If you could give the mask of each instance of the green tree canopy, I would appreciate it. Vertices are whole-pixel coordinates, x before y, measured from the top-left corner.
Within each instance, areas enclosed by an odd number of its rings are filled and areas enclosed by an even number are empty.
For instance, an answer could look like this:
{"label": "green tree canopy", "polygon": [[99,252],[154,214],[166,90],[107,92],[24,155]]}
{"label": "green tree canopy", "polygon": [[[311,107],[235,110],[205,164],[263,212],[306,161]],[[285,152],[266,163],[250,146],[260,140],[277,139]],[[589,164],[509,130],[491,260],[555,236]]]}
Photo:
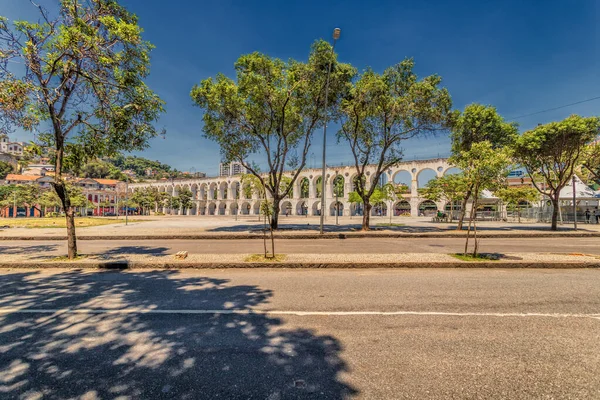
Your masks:
{"label": "green tree canopy", "polygon": [[[154,125],[163,109],[164,102],[146,86],[145,79],[149,73],[151,44],[142,39],[142,32],[135,15],[129,12],[115,0],[89,0],[83,3],[77,0],[60,0],[58,14],[52,15],[42,7],[38,7],[40,15],[36,22],[16,21],[11,25],[6,18],[0,18],[0,117],[23,128],[49,132],[44,138],[45,143],[53,147],[56,171],[53,186],[61,200],[67,218],[68,250],[69,259],[75,257],[77,252],[74,219],[74,213],[62,174],[66,167],[67,155],[77,155],[78,163],[84,158],[113,154],[120,150],[130,151],[146,148],[149,139],[161,133]],[[21,64],[24,68],[14,69],[8,65],[14,62]],[[73,146],[67,153],[67,146]]]}
{"label": "green tree canopy", "polygon": [[402,158],[401,143],[407,139],[433,133],[446,127],[451,118],[451,99],[447,90],[441,87],[441,78],[435,74],[419,80],[413,70],[415,62],[411,59],[407,59],[387,69],[381,75],[369,69],[358,78],[341,104],[339,116],[341,127],[337,139],[348,142],[354,161],[354,165],[360,178],[355,181],[356,192],[362,199],[365,210],[363,217],[362,229],[368,231],[371,205],[370,200],[377,189],[376,185],[367,185],[366,167],[371,164],[376,164],[376,169],[370,178],[372,182],[378,182],[382,173],[392,166],[400,162]]}
{"label": "green tree canopy", "polygon": [[[515,142],[518,133],[516,124],[507,122],[499,115],[494,107],[486,105],[476,104],[471,104],[466,106],[462,113],[455,113],[452,128],[452,153],[451,162],[456,164],[469,162],[462,157],[470,157],[469,152],[474,144],[481,143],[488,143],[488,147],[494,150],[501,150]],[[463,222],[465,215],[467,203],[474,193],[472,186],[467,186],[464,198],[462,200],[462,205],[461,212],[458,224],[458,229],[462,229]]]}
{"label": "green tree canopy", "polygon": [[[203,131],[206,137],[218,143],[225,161],[238,161],[262,182],[262,186],[271,194],[273,207],[272,228],[277,228],[281,200],[290,193],[295,181],[306,162],[313,132],[322,125],[325,113],[332,113],[356,71],[350,65],[338,63],[330,45],[323,40],[313,44],[307,63],[293,60],[284,61],[257,52],[241,56],[235,64],[236,79],[231,79],[222,74],[204,80],[192,88],[191,97],[203,111]],[[267,167],[265,176],[261,175],[250,158],[257,155],[266,158]],[[324,109],[326,76],[329,63],[333,64],[329,88],[328,110]],[[285,168],[295,168],[289,185],[282,185]]]}
{"label": "green tree canopy", "polygon": [[2,161],[0,161],[0,179],[5,179],[7,175],[14,172],[14,167],[12,164]]}
{"label": "green tree canopy", "polygon": [[585,118],[577,115],[573,115],[561,121],[540,125],[520,136],[514,145],[515,157],[518,162],[525,167],[535,188],[541,193],[549,197],[553,205],[553,212],[551,226],[552,231],[557,229],[560,190],[571,180],[577,166],[581,164],[586,148],[600,134],[600,118],[596,117]]}

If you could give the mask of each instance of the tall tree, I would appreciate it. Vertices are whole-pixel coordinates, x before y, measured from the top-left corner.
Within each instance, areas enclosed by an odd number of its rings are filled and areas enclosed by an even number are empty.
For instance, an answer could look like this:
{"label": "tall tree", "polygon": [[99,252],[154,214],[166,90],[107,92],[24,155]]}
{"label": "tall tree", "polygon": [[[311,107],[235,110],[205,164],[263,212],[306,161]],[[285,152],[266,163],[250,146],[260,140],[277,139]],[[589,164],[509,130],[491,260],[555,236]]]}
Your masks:
{"label": "tall tree", "polygon": [[[330,45],[324,41],[317,41],[313,46],[307,62],[290,60],[286,62],[257,52],[241,56],[235,64],[236,81],[221,74],[203,81],[192,89],[191,96],[194,101],[204,112],[203,118],[204,122],[203,131],[206,137],[217,142],[226,161],[238,161],[260,181],[272,199],[271,226],[277,228],[281,200],[289,194],[299,174],[305,165],[313,132],[322,125],[325,112],[331,113],[338,105],[340,96],[356,71],[349,64],[338,63]],[[254,155],[266,158],[267,170],[265,175],[259,173],[256,165],[248,159]],[[324,109],[326,75],[330,61],[333,65],[329,87],[329,109]],[[282,184],[285,168],[293,168],[290,185]]]}
{"label": "tall tree", "polygon": [[[17,21],[11,26],[5,17],[0,20],[0,98],[12,97],[10,102],[0,101],[0,116],[24,128],[48,132],[47,142],[53,146],[56,171],[53,187],[60,199],[66,214],[69,259],[77,255],[74,213],[63,177],[65,166],[65,150],[68,145],[78,148],[89,158],[101,155],[111,155],[120,150],[130,151],[146,147],[148,139],[159,134],[154,125],[163,108],[163,101],[147,87],[144,81],[149,72],[151,44],[142,39],[142,30],[138,25],[137,17],[129,12],[115,0],[60,0],[58,15],[54,16],[39,6],[40,22]],[[25,67],[18,71],[9,67],[11,61],[21,63]]]}
{"label": "tall tree", "polygon": [[427,182],[426,186],[418,189],[419,195],[427,200],[436,201],[444,201],[450,203],[450,221],[452,221],[454,212],[454,204],[459,201],[462,201],[466,195],[467,189],[467,182],[463,174],[450,174],[438,178],[438,177]]}
{"label": "tall tree", "polygon": [[[518,133],[516,124],[505,122],[502,116],[499,115],[494,107],[478,104],[471,104],[466,106],[463,112],[455,118],[452,128],[452,160],[463,163],[469,160],[460,160],[463,155],[467,156],[473,145],[477,143],[488,142],[492,149],[501,149],[513,143]],[[474,192],[472,186],[467,186],[464,198],[462,200],[462,206],[457,229],[462,229],[464,219],[468,202],[473,196]]]}
{"label": "tall tree", "polygon": [[[435,74],[419,80],[413,71],[414,63],[413,59],[407,59],[385,70],[383,74],[378,74],[370,70],[365,71],[354,84],[349,94],[342,102],[340,110],[341,129],[338,133],[338,139],[347,141],[350,147],[358,177],[355,181],[356,193],[361,197],[364,207],[362,230],[368,230],[372,204],[371,200],[381,176],[387,169],[399,163],[402,158],[401,144],[404,140],[433,133],[447,127],[451,116],[451,99],[448,91],[440,86],[441,78]],[[370,183],[366,178],[366,167],[373,163],[377,167],[370,177]]]}
{"label": "tall tree", "polygon": [[469,150],[464,150],[457,154],[452,156],[450,161],[459,167],[463,172],[464,181],[466,187],[470,188],[473,201],[469,219],[469,226],[467,231],[464,254],[468,252],[468,246],[472,223],[474,228],[474,244],[473,256],[477,257],[478,247],[477,232],[475,219],[480,195],[483,189],[487,189],[496,190],[506,185],[505,179],[510,171],[512,163],[510,149],[506,147],[502,149],[495,149],[489,140],[473,143]]}
{"label": "tall tree", "polygon": [[557,231],[558,214],[560,205],[559,200],[560,192],[571,179],[577,166],[581,164],[586,148],[600,133],[600,118],[596,117],[585,118],[577,115],[573,115],[561,121],[540,125],[533,129],[526,132],[517,139],[514,146],[516,160],[525,167],[535,188],[542,194],[548,196],[553,206],[551,229]]}

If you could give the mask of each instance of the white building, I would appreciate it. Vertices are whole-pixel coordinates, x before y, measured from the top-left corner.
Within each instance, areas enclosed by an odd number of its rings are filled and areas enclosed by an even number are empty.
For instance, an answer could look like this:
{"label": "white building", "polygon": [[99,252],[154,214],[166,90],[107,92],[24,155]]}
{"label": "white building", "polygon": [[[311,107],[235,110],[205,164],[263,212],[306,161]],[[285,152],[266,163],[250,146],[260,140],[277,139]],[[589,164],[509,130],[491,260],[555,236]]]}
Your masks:
{"label": "white building", "polygon": [[25,143],[23,142],[10,142],[9,137],[4,134],[0,136],[0,153],[4,153],[13,155],[18,156],[22,156],[24,151]]}
{"label": "white building", "polygon": [[233,176],[248,173],[247,169],[243,167],[243,165],[239,162],[233,162],[229,163],[220,163],[219,168],[219,176]]}

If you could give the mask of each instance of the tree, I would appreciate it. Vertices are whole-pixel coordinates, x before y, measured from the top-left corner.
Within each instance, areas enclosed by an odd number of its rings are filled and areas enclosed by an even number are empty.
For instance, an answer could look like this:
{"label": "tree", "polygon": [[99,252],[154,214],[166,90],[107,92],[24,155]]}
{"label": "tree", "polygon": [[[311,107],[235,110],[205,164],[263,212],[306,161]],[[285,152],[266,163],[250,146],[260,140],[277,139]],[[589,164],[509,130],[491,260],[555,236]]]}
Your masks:
{"label": "tree", "polygon": [[582,157],[581,166],[579,169],[581,176],[586,180],[585,184],[596,185],[594,186],[600,185],[600,142],[594,142],[586,147],[584,154]]}
{"label": "tree", "polygon": [[469,150],[464,150],[450,158],[451,162],[459,167],[463,172],[465,186],[470,189],[473,202],[469,218],[469,224],[466,237],[464,254],[467,255],[468,247],[472,223],[474,228],[474,245],[473,256],[477,258],[478,250],[478,243],[475,219],[478,204],[478,200],[483,189],[488,189],[495,190],[506,184],[505,179],[510,171],[512,161],[510,152],[508,148],[500,149],[495,149],[489,140],[473,143]]}
{"label": "tree", "polygon": [[[413,71],[414,63],[412,59],[407,59],[385,70],[383,74],[378,74],[370,70],[365,71],[358,79],[342,102],[339,115],[341,126],[337,140],[345,140],[349,144],[354,160],[354,164],[359,178],[355,180],[356,193],[361,197],[364,207],[362,230],[370,230],[369,221],[372,204],[370,200],[384,171],[400,162],[402,158],[401,143],[407,139],[433,133],[446,127],[450,120],[451,99],[447,90],[440,87],[441,78],[435,74],[419,80]],[[375,172],[370,176],[372,184],[367,183],[365,170],[369,164],[376,164]]]}
{"label": "tree", "polygon": [[[313,46],[307,62],[291,60],[286,62],[257,52],[241,56],[235,64],[236,81],[221,74],[205,80],[192,88],[191,98],[204,112],[203,119],[204,123],[203,130],[205,136],[219,144],[225,161],[238,161],[255,176],[270,195],[273,206],[271,226],[277,228],[281,200],[288,195],[305,164],[313,132],[321,126],[325,113],[331,113],[337,106],[341,94],[356,71],[349,65],[338,63],[330,45],[324,41],[317,41]],[[265,177],[258,172],[257,165],[248,161],[253,154],[266,158],[267,170]],[[329,87],[328,111],[324,109],[326,76],[329,63],[333,64]],[[285,168],[294,168],[289,185],[281,185]]]}
{"label": "tree", "polygon": [[190,189],[184,187],[180,189],[177,198],[178,198],[180,207],[184,210],[186,210],[192,207],[193,203],[192,199],[193,195]]}
{"label": "tree", "polygon": [[539,200],[539,192],[535,188],[526,186],[521,186],[517,187],[510,187],[502,188],[494,192],[495,195],[507,204],[507,208],[509,207],[512,209],[517,211],[518,221],[520,223],[521,212],[520,203],[523,202],[533,202]]}
{"label": "tree", "polygon": [[0,161],[0,179],[5,179],[7,175],[14,172],[14,168],[12,164],[2,161]]}
{"label": "tree", "polygon": [[[72,156],[71,168],[81,166],[83,160],[103,155],[110,156],[120,150],[130,151],[146,148],[149,139],[159,134],[154,124],[162,111],[164,102],[145,85],[144,80],[149,72],[149,56],[153,46],[142,39],[136,16],[130,13],[115,0],[89,0],[84,3],[74,0],[60,0],[59,13],[55,17],[39,5],[40,22],[16,21],[11,27],[5,17],[0,19],[0,97],[11,101],[0,101],[0,116],[25,129],[50,132],[44,136],[45,143],[54,147],[55,177],[52,186],[61,200],[66,216],[69,258],[73,259],[77,254],[74,213],[63,176]],[[18,71],[8,66],[15,61],[24,67]]]}
{"label": "tree", "polygon": [[544,125],[540,125],[533,129],[526,132],[518,138],[514,146],[516,160],[526,168],[528,174],[532,179],[532,184],[541,194],[548,196],[553,206],[551,229],[557,230],[558,213],[560,205],[559,200],[560,192],[573,176],[576,166],[580,165],[586,148],[600,133],[600,118],[596,117],[585,118],[577,115],[573,115],[559,122],[552,122]]}
{"label": "tree", "polygon": [[264,258],[275,258],[275,244],[273,230],[274,230],[273,225],[271,220],[273,216],[273,204],[266,197],[267,190],[264,186],[263,181],[253,174],[243,174],[241,178],[241,185],[248,190],[250,194],[249,197],[252,197],[252,194],[256,194],[261,200],[259,212],[265,217],[265,226],[268,219],[269,223],[269,227],[271,242],[271,249],[272,257],[269,257],[267,249],[266,238],[266,225],[263,231],[263,236]]}
{"label": "tree", "polygon": [[437,202],[442,201],[450,203],[450,222],[453,218],[454,205],[456,202],[464,200],[467,190],[467,183],[464,176],[461,174],[450,174],[441,177],[437,177],[427,182],[426,186],[418,189],[419,195],[425,199]]}
{"label": "tree", "polygon": [[[478,104],[469,104],[460,115],[455,115],[455,119],[452,126],[452,159],[456,162],[466,162],[466,160],[460,160],[461,154],[468,155],[473,145],[477,143],[488,142],[492,149],[501,149],[512,144],[517,136],[517,124],[505,122],[503,118],[499,115],[494,107]],[[474,195],[473,187],[467,185],[465,195],[462,200],[462,206],[457,229],[461,230],[462,228],[468,202]]]}

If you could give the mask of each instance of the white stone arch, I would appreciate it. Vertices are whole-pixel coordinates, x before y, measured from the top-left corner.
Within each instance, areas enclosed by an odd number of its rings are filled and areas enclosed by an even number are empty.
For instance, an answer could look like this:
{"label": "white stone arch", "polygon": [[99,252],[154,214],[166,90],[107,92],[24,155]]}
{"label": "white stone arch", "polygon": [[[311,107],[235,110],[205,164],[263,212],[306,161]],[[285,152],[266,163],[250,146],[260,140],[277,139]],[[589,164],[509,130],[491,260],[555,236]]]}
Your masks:
{"label": "white stone arch", "polygon": [[250,202],[246,201],[243,201],[240,207],[239,213],[242,215],[250,215],[251,210],[251,206]]}
{"label": "white stone arch", "polygon": [[[298,192],[299,198],[304,199],[305,199],[309,198],[310,194],[310,179],[306,176],[300,176],[302,177],[298,177]],[[305,180],[308,184],[305,190],[302,190],[302,184]]]}
{"label": "white stone arch", "polygon": [[418,209],[419,211],[419,215],[423,215],[424,213],[424,216],[429,217],[435,214],[438,209],[438,205],[433,201],[429,200],[424,200],[419,203]]}
{"label": "white stone arch", "polygon": [[261,201],[259,200],[257,201],[255,201],[253,205],[253,210],[255,215],[259,215],[260,213],[260,209]]}
{"label": "white stone arch", "polygon": [[394,216],[410,215],[411,213],[411,207],[410,202],[404,199],[397,201],[394,205]]}
{"label": "white stone arch", "polygon": [[192,193],[192,199],[195,200],[199,200],[198,195],[199,195],[199,191],[198,189],[199,185],[197,183],[193,183],[190,185],[190,189]]}
{"label": "white stone arch", "polygon": [[291,201],[287,200],[285,200],[281,202],[280,209],[280,215],[284,215],[284,216],[288,215],[292,216],[294,213],[294,209]]}
{"label": "white stone arch", "polygon": [[216,212],[217,204],[213,201],[208,204],[208,215],[216,215]]}
{"label": "white stone arch", "polygon": [[239,213],[239,207],[237,202],[232,202],[230,205],[230,215],[238,215]]}
{"label": "white stone arch", "polygon": [[226,215],[227,209],[227,202],[225,201],[220,201],[218,205],[218,215]]}
{"label": "white stone arch", "polygon": [[233,200],[237,200],[241,199],[241,194],[240,192],[241,184],[238,180],[233,180],[230,185],[230,194],[231,192],[230,198]]}
{"label": "white stone arch", "polygon": [[197,215],[206,215],[207,213],[207,202],[204,200],[199,200],[198,203]]}
{"label": "white stone arch", "polygon": [[331,194],[332,198],[336,198],[336,191],[335,189],[338,184],[339,181],[341,181],[341,191],[342,192],[338,193],[337,192],[338,198],[342,199],[347,195],[346,180],[346,179],[343,174],[337,174],[339,175],[334,175],[332,178],[332,186],[331,184],[332,189]]}
{"label": "white stone arch", "polygon": [[317,216],[315,215],[320,215],[321,201],[319,200],[315,201],[314,201],[311,207],[312,213],[312,215]]}
{"label": "white stone arch", "polygon": [[404,184],[408,186],[410,188],[413,180],[414,178],[414,174],[407,168],[401,168],[393,171],[391,179],[394,184]]}
{"label": "white stone arch", "polygon": [[219,183],[218,190],[218,199],[220,200],[224,200],[228,199],[228,183],[225,181],[223,181]]}
{"label": "white stone arch", "polygon": [[305,216],[303,215],[308,215],[308,209],[309,209],[307,201],[302,199],[303,200],[298,201],[296,207],[296,215],[300,215]]}
{"label": "white stone arch", "polygon": [[458,168],[453,166],[449,166],[443,170],[443,176],[454,174],[458,174],[463,173],[461,172],[463,171]]}
{"label": "white stone arch", "polygon": [[416,176],[417,186],[418,188],[422,188],[426,186],[426,185],[430,180],[435,179],[438,175],[438,173],[434,167],[429,167],[429,166],[421,169],[417,171]]}
{"label": "white stone arch", "polygon": [[218,186],[216,182],[211,182],[209,185],[209,190],[208,199],[212,201],[213,200],[217,200],[217,192]]}
{"label": "white stone arch", "polygon": [[380,216],[382,217],[387,216],[388,206],[386,202],[382,202],[372,206],[371,212],[371,216]]}
{"label": "white stone arch", "polygon": [[208,185],[207,183],[203,183],[199,185],[199,199],[202,200],[208,200]]}
{"label": "white stone arch", "polygon": [[338,216],[343,216],[344,214],[344,203],[341,201],[337,201],[336,203],[335,198],[331,203],[329,207],[329,215],[331,216],[335,216],[337,210]]}

